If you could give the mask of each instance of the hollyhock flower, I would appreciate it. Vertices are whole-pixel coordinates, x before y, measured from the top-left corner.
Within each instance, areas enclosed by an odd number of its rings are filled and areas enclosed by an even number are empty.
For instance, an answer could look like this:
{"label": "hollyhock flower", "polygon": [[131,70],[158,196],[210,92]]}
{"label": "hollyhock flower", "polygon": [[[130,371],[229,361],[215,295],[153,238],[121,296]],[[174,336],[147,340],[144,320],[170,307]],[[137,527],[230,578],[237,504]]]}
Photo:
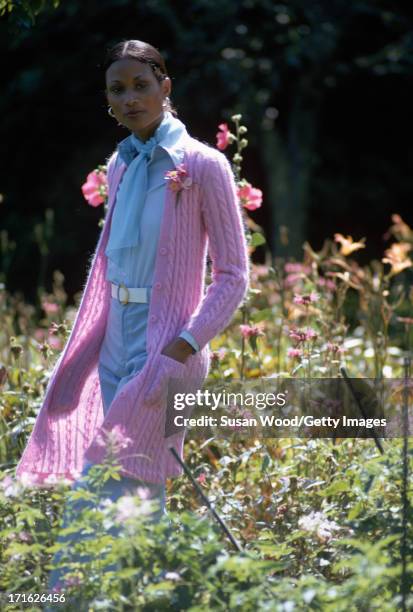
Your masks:
{"label": "hollyhock flower", "polygon": [[315,302],[319,299],[319,295],[315,292],[311,292],[311,294],[301,295],[296,293],[293,300],[295,304],[303,305],[307,306]]}
{"label": "hollyhock flower", "polygon": [[228,127],[227,123],[221,123],[218,127],[220,131],[216,134],[217,142],[217,148],[221,150],[225,150],[232,141],[232,135]]}
{"label": "hollyhock flower", "polygon": [[391,247],[384,252],[385,256],[382,260],[383,263],[387,263],[391,265],[391,270],[390,274],[393,276],[412,266],[413,263],[409,257],[407,257],[407,253],[411,250],[412,246],[408,243],[393,243]]}
{"label": "hollyhock flower", "polygon": [[340,249],[340,253],[345,256],[349,255],[355,251],[360,249],[365,248],[365,238],[362,238],[359,242],[355,242],[351,236],[347,236],[346,239],[341,233],[335,233],[334,238],[335,241],[340,243],[341,245]]}
{"label": "hollyhock flower", "polygon": [[176,169],[165,172],[164,178],[167,180],[169,189],[175,192],[181,191],[183,189],[189,189],[192,184],[192,178],[188,176],[188,174],[184,164],[179,164]]}
{"label": "hollyhock flower", "polygon": [[250,183],[244,182],[244,184],[240,185],[237,190],[237,195],[240,200],[243,207],[249,210],[255,210],[261,206],[262,200],[262,190],[252,187]]}
{"label": "hollyhock flower", "polygon": [[264,332],[263,332],[261,327],[257,325],[253,325],[251,326],[243,324],[242,324],[238,327],[240,327],[241,335],[245,338],[256,337],[264,335]]}
{"label": "hollyhock flower", "polygon": [[108,189],[106,173],[103,170],[95,169],[87,175],[87,180],[81,187],[83,195],[89,205],[96,207],[103,203],[107,197]]}

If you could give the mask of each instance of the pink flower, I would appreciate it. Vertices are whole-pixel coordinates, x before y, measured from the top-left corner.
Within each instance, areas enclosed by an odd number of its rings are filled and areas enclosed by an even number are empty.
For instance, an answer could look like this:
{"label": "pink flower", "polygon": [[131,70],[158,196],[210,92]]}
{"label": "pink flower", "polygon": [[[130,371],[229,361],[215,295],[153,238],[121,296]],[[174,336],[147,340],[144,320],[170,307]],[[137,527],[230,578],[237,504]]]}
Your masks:
{"label": "pink flower", "polygon": [[67,588],[74,587],[80,587],[82,584],[82,580],[80,576],[76,575],[72,576],[67,577],[69,578],[64,578],[64,583]]}
{"label": "pink flower", "polygon": [[169,188],[174,192],[182,191],[180,190],[184,189],[188,189],[192,184],[192,179],[188,175],[187,171],[184,164],[179,164],[175,170],[171,170],[166,172],[164,176],[168,183]]}
{"label": "pink flower", "polygon": [[125,449],[134,441],[126,435],[126,431],[124,427],[118,424],[114,426],[112,430],[107,430],[103,428],[101,430],[97,437],[97,442],[98,446],[105,449],[109,446],[112,446],[115,452]]}
{"label": "pink flower", "polygon": [[103,203],[106,199],[108,190],[106,174],[102,170],[96,169],[87,175],[87,180],[81,187],[83,195],[88,203],[90,205],[96,207]]}
{"label": "pink flower", "polygon": [[326,345],[326,351],[333,353],[333,354],[338,353],[344,353],[345,351],[345,349],[337,344],[329,342],[327,342]]}
{"label": "pink flower", "polygon": [[55,303],[44,300],[42,303],[42,307],[46,314],[54,314],[58,312],[59,310],[59,305]]}
{"label": "pink flower", "polygon": [[31,534],[27,531],[21,531],[18,536],[20,540],[20,541],[30,543],[33,541],[33,538]]}
{"label": "pink flower", "polygon": [[291,262],[287,262],[284,267],[285,272],[290,273],[296,273],[309,274],[311,271],[311,266],[305,265],[301,263]]}
{"label": "pink flower", "polygon": [[255,337],[264,335],[264,332],[263,332],[261,327],[257,325],[251,325],[253,326],[245,325],[242,324],[238,327],[240,327],[241,335],[245,338]]}
{"label": "pink flower", "polygon": [[325,287],[324,288],[330,291],[334,291],[336,290],[336,286],[334,282],[332,280],[321,277],[317,280],[317,284],[321,287]]}
{"label": "pink flower", "polygon": [[40,342],[44,340],[47,333],[46,329],[38,328],[34,331],[34,336],[36,340]]}
{"label": "pink flower", "polygon": [[201,473],[197,478],[197,481],[202,485],[204,485],[206,482],[206,477],[205,473]]}
{"label": "pink flower", "polygon": [[220,131],[216,134],[217,142],[217,148],[221,150],[225,150],[231,142],[231,133],[228,127],[227,123],[221,123],[218,127]]}
{"label": "pink flower", "polygon": [[311,294],[304,295],[296,294],[295,295],[293,300],[295,304],[298,304],[307,306],[314,302],[318,300],[319,296],[316,292],[311,292]]}
{"label": "pink flower", "polygon": [[289,348],[287,352],[288,357],[295,359],[300,358],[301,358],[302,354],[302,350],[301,349],[293,348]]}
{"label": "pink flower", "polygon": [[315,340],[318,335],[316,331],[311,328],[307,328],[307,330],[302,329],[292,328],[289,332],[290,339],[291,338],[299,343],[302,343],[309,340]]}
{"label": "pink flower", "polygon": [[262,190],[252,187],[250,183],[246,183],[237,189],[237,195],[240,200],[243,207],[249,210],[255,210],[261,206],[262,200]]}
{"label": "pink flower", "polygon": [[62,348],[62,339],[54,335],[49,335],[47,339],[48,342],[52,349],[59,350]]}

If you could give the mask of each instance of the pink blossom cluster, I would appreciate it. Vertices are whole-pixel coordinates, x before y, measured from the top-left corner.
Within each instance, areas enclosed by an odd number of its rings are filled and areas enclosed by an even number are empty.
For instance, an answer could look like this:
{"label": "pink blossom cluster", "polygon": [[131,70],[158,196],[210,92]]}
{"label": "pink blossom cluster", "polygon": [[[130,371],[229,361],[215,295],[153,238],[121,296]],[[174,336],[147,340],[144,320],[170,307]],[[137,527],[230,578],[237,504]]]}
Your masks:
{"label": "pink blossom cluster", "polygon": [[183,189],[188,189],[192,184],[192,178],[188,176],[188,173],[184,165],[185,164],[179,164],[175,170],[171,170],[166,172],[164,176],[168,183],[169,188],[174,192],[177,192]]}
{"label": "pink blossom cluster", "polygon": [[298,344],[303,343],[310,340],[314,341],[318,336],[317,332],[313,328],[301,329],[294,327],[289,330],[289,335],[291,339],[295,340]]}
{"label": "pink blossom cluster", "polygon": [[126,431],[125,427],[118,424],[111,430],[107,430],[103,428],[101,430],[97,437],[97,444],[102,448],[112,447],[114,452],[118,452],[129,447],[129,445],[133,443],[133,440],[126,435]]}
{"label": "pink blossom cluster", "polygon": [[95,169],[87,175],[87,180],[81,187],[83,195],[89,205],[96,207],[103,203],[107,197],[108,189],[107,179],[106,174],[103,170]]}
{"label": "pink blossom cluster", "polygon": [[237,195],[243,207],[251,211],[255,210],[261,206],[262,202],[262,192],[260,189],[252,187],[251,183],[245,182],[237,188]]}
{"label": "pink blossom cluster", "polygon": [[256,325],[252,325],[252,326],[244,324],[242,324],[238,327],[240,327],[241,335],[245,338],[256,337],[265,335],[262,329],[262,326]]}
{"label": "pink blossom cluster", "polygon": [[293,300],[295,304],[304,305],[304,306],[308,306],[312,303],[317,302],[319,298],[318,294],[314,292],[309,293],[311,294],[295,294]]}

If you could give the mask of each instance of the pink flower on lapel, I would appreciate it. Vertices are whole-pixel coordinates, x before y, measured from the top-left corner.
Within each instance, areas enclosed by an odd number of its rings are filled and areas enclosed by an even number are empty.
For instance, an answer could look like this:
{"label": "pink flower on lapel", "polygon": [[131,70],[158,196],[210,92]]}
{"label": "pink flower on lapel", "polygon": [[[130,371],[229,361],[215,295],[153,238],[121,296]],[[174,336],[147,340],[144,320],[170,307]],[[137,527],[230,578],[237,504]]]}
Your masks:
{"label": "pink flower on lapel", "polygon": [[179,164],[175,170],[170,170],[165,173],[165,179],[168,181],[169,187],[173,192],[178,192],[184,189],[189,189],[192,184],[192,178],[188,176],[188,174],[184,164]]}
{"label": "pink flower on lapel", "polygon": [[108,187],[106,174],[104,166],[100,166],[88,174],[86,182],[81,187],[83,195],[88,203],[92,206],[96,207],[103,203],[107,197]]}

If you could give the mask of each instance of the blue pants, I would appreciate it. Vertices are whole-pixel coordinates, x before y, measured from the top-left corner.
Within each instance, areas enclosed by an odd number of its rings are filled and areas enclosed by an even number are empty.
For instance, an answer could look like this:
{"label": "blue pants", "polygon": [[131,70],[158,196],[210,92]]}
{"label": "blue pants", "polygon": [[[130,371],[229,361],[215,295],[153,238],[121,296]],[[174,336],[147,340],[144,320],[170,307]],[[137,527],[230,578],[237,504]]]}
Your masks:
{"label": "blue pants", "polygon": [[[129,303],[124,305],[112,297],[108,317],[106,331],[99,357],[98,369],[103,401],[104,414],[106,414],[115,396],[124,385],[141,370],[147,358],[146,345],[146,328],[149,303]],[[139,495],[142,490],[146,498],[153,499],[159,506],[149,518],[153,522],[157,522],[165,512],[165,484],[148,483],[132,478],[121,476],[120,481],[110,479],[103,485],[102,498],[108,498],[115,502],[123,495]],[[50,592],[61,579],[65,570],[55,569],[49,574],[48,591]],[[72,489],[88,486],[85,482],[83,477],[87,474],[92,464],[85,461],[80,479],[73,484]],[[82,508],[86,507],[87,502],[83,500],[77,500],[73,508],[76,514]],[[66,506],[63,517],[63,527],[68,526],[68,506]],[[72,542],[80,540],[80,534],[76,533],[69,536]],[[114,536],[118,533],[120,527],[113,527],[110,531]],[[57,552],[52,563],[59,561],[60,556]],[[59,535],[58,541],[63,541],[68,539]],[[73,555],[73,560],[79,560]]]}

